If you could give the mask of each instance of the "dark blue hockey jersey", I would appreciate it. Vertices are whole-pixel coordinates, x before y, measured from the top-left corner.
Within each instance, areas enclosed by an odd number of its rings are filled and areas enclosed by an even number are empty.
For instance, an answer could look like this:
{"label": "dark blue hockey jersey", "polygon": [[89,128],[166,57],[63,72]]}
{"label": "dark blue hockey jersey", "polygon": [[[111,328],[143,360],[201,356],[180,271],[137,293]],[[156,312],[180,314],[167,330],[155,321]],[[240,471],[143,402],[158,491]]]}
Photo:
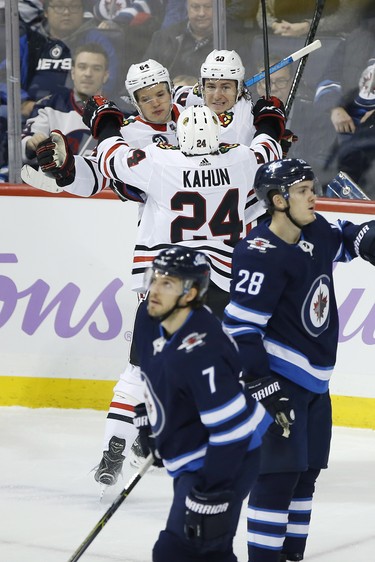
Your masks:
{"label": "dark blue hockey jersey", "polygon": [[134,334],[145,390],[145,400],[151,425],[155,436],[157,448],[170,475],[176,477],[185,471],[200,471],[202,477],[200,490],[229,489],[248,450],[254,449],[260,445],[262,436],[272,420],[261,405],[249,398],[247,402],[240,383],[240,359],[234,343],[223,331],[219,322],[207,307],[192,311],[183,325],[171,338],[167,340],[159,322],[149,317],[144,303],[136,319]]}
{"label": "dark blue hockey jersey", "polygon": [[274,371],[308,390],[318,393],[326,392],[336,359],[338,339],[338,314],[332,275],[334,261],[348,261],[357,256],[354,246],[354,241],[360,227],[344,220],[331,225],[321,215],[316,215],[316,221],[303,228],[301,239],[297,244],[288,244],[271,232],[267,221],[256,228],[236,246],[233,256],[230,304],[225,309],[224,326],[237,342],[244,367],[250,378],[264,377]]}

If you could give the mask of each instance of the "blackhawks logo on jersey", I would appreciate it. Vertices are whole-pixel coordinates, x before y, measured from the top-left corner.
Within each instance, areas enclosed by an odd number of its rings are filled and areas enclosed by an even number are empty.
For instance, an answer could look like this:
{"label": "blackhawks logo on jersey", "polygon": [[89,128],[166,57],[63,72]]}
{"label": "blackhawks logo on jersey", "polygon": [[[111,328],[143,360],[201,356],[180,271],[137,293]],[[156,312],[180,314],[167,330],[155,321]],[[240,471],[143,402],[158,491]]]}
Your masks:
{"label": "blackhawks logo on jersey", "polygon": [[226,128],[227,127],[232,123],[233,119],[233,112],[229,111],[225,111],[219,115],[219,119],[222,127]]}

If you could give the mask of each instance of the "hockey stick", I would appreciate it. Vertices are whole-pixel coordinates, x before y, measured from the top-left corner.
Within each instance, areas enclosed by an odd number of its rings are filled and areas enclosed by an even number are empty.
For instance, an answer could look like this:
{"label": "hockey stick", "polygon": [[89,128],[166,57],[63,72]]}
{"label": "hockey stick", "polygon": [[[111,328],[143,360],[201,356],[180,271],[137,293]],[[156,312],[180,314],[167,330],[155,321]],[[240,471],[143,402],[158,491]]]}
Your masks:
{"label": "hockey stick", "polygon": [[85,551],[119,507],[134,488],[152,464],[154,459],[152,454],[149,454],[141,468],[134,474],[125,487],[93,529],[67,562],[77,562]]}
{"label": "hockey stick", "polygon": [[[269,68],[270,74],[271,74],[292,63],[300,59],[310,53],[320,48],[321,44],[320,40],[316,40],[308,45],[302,48],[281,60],[273,65]],[[262,80],[265,78],[265,72],[263,71],[256,74],[251,78],[245,81],[245,86],[249,87]]]}
{"label": "hockey stick", "polygon": [[262,20],[263,45],[264,57],[264,62],[265,84],[265,98],[269,100],[271,91],[270,85],[270,74],[269,53],[268,30],[267,21],[266,0],[261,0]]}
{"label": "hockey stick", "polygon": [[58,186],[55,179],[46,175],[40,168],[36,170],[36,169],[29,165],[26,164],[22,166],[21,173],[21,178],[23,182],[33,187],[52,193],[60,193],[64,189]]}
{"label": "hockey stick", "polygon": [[[285,105],[285,114],[288,118],[297,91],[307,60],[307,56],[304,56],[300,61],[297,68]],[[306,46],[312,43],[315,37],[318,26],[321,18],[325,3],[325,0],[316,0],[316,4],[314,13],[306,39],[305,46]]]}

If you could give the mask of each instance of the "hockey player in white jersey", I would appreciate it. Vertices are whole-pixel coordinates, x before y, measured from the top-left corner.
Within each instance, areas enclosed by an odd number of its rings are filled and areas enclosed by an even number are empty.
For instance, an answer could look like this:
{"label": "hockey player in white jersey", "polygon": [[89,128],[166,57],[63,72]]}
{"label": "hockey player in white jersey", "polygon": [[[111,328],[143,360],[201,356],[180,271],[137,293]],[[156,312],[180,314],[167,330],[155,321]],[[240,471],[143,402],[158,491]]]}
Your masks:
{"label": "hockey player in white jersey", "polygon": [[241,59],[236,51],[224,50],[213,50],[207,57],[201,66],[199,83],[192,87],[182,87],[177,89],[174,100],[180,105],[187,107],[194,105],[206,105],[218,115],[221,125],[221,141],[229,143],[240,143],[250,146],[256,131],[253,121],[253,103],[250,92],[244,87],[245,69]]}
{"label": "hockey player in white jersey", "polygon": [[[257,204],[252,189],[252,180],[259,164],[280,157],[280,146],[276,140],[261,130],[273,130],[276,138],[282,133],[284,118],[281,108],[260,112],[255,118],[259,133],[255,138],[252,146],[219,144],[220,126],[216,115],[207,108],[188,108],[177,123],[180,148],[163,143],[150,145],[143,150],[129,147],[120,134],[121,113],[112,102],[101,98],[93,98],[86,107],[85,120],[99,141],[97,158],[100,171],[107,180],[115,180],[123,185],[124,193],[129,199],[145,204],[139,227],[134,257],[133,289],[143,293],[143,273],[161,249],[176,243],[200,249],[206,253],[211,265],[213,282],[209,296],[209,304],[219,316],[228,300],[232,250],[235,243],[245,235],[247,226],[264,212]],[[136,435],[132,421],[135,405],[142,400],[138,370],[131,367],[136,363],[136,357],[131,357],[131,365],[115,388],[115,395],[109,411],[104,452],[97,480],[105,484],[114,484]],[[53,143],[47,143],[38,150],[40,166],[48,173],[54,165],[54,157],[60,148]],[[66,191],[82,196],[92,196],[90,185],[81,180],[76,170],[77,181],[65,187]],[[64,155],[59,154],[59,158],[64,160]]]}
{"label": "hockey player in white jersey", "polygon": [[[181,108],[172,102],[172,83],[167,69],[155,60],[150,59],[139,63],[131,65],[127,74],[125,85],[131,100],[138,112],[137,116],[122,119],[120,133],[129,145],[136,148],[142,148],[153,142],[163,141],[172,144],[176,144],[176,124]],[[96,152],[89,156],[74,156],[69,149],[65,135],[56,135],[54,141],[65,145],[66,155],[64,160],[59,163],[54,170],[49,185],[43,186],[46,190],[58,192],[63,191],[66,186],[70,185],[71,189],[75,189],[77,183],[84,181],[91,196],[107,187],[111,187],[122,200],[121,185],[103,178],[98,169]],[[36,185],[41,178],[37,176],[43,172],[25,168],[22,175],[23,180],[31,185]],[[55,133],[52,131],[52,140]]]}
{"label": "hockey player in white jersey", "polygon": [[[240,143],[250,146],[256,130],[253,120],[254,105],[250,91],[246,87],[244,82],[245,70],[241,58],[235,50],[213,50],[207,57],[201,66],[199,82],[194,86],[188,86],[177,89],[174,98],[177,104],[187,107],[194,105],[206,105],[219,116],[221,127],[221,138],[223,142],[232,143]],[[282,146],[285,157],[291,145],[297,138],[291,131],[287,130],[283,133]],[[268,104],[267,100],[262,97],[254,104],[258,107]],[[270,98],[275,104],[277,98]]]}

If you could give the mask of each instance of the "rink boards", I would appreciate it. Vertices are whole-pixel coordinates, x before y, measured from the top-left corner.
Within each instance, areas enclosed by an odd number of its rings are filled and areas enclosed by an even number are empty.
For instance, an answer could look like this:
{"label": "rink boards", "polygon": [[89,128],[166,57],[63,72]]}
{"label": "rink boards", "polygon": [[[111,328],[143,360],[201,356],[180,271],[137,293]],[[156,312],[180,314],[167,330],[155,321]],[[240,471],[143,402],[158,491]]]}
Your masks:
{"label": "rink boards", "polygon": [[[137,204],[129,202],[123,204],[109,192],[88,200],[62,194],[52,196],[27,187],[1,185],[0,261],[0,406],[17,405],[32,407],[47,407],[107,409],[115,382],[126,364],[136,303],[135,295],[130,289],[130,275],[137,220]],[[375,336],[375,305],[374,290],[375,270],[368,264],[358,259],[349,264],[338,264],[334,272],[340,319],[340,339],[337,364],[331,385],[335,425],[375,428],[375,379],[374,368]],[[353,202],[321,200],[318,208],[331,222],[342,217],[358,223],[374,218],[375,204],[371,202]]]}

